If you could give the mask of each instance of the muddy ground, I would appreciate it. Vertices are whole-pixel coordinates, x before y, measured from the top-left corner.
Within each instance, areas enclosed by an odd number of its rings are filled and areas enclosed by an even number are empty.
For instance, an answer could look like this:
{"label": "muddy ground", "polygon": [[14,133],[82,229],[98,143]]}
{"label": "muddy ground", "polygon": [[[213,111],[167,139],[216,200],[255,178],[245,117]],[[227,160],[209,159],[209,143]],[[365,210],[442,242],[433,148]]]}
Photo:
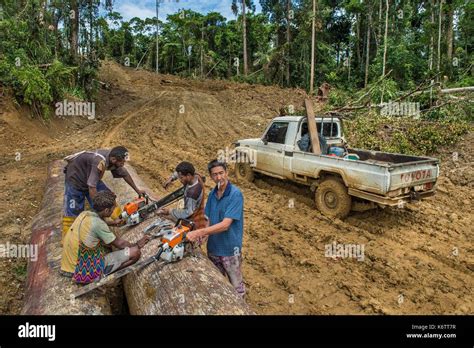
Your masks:
{"label": "muddy ground", "polygon": [[[474,263],[473,256],[473,160],[472,153],[474,137],[471,132],[457,146],[442,151],[437,155],[442,161],[437,195],[420,203],[410,204],[403,208],[386,208],[351,214],[345,221],[328,219],[317,212],[310,189],[268,178],[259,178],[253,183],[238,183],[245,197],[244,276],[248,294],[247,301],[255,312],[261,314],[457,314],[474,312],[472,293]],[[40,207],[48,163],[75,151],[122,144],[130,149],[131,164],[157,194],[165,194],[161,185],[180,160],[192,161],[199,171],[205,173],[206,163],[236,140],[259,136],[271,118],[277,115],[280,108],[291,105],[300,110],[305,91],[216,81],[195,81],[123,68],[107,61],[103,66],[100,79],[110,84],[110,89],[101,91],[97,104],[95,121],[83,117],[55,118],[48,122],[29,119],[27,110],[19,108],[6,96],[0,97],[0,243],[29,243],[29,223]],[[0,313],[18,314],[22,306],[26,268],[26,260],[0,258]],[[325,257],[325,245],[333,243],[364,245],[364,260]]]}

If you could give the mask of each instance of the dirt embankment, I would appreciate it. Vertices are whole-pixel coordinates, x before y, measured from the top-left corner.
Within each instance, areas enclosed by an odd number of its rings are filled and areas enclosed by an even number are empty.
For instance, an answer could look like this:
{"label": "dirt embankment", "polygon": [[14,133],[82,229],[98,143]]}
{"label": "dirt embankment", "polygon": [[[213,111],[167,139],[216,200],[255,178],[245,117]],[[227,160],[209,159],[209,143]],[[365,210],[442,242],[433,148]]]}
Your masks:
{"label": "dirt embankment", "polygon": [[[287,313],[310,314],[423,314],[474,313],[471,291],[473,284],[473,216],[471,210],[473,194],[472,133],[455,148],[440,153],[442,171],[437,195],[429,200],[409,205],[405,209],[390,208],[351,214],[345,221],[328,219],[315,210],[312,194],[308,189],[273,179],[259,178],[253,183],[239,183],[245,199],[244,276],[248,291],[247,300],[254,311],[261,314]],[[300,108],[305,95],[304,91],[215,81],[194,81],[129,69],[107,62],[102,67],[101,79],[110,83],[112,89],[101,92],[97,105],[98,115],[94,121],[81,118],[57,120],[44,124],[37,120],[28,120],[26,114],[15,109],[7,99],[0,100],[1,143],[0,206],[0,243],[27,243],[29,236],[28,222],[37,211],[41,200],[47,163],[74,151],[121,144],[130,148],[132,165],[157,194],[165,194],[161,185],[180,160],[192,161],[201,173],[205,173],[206,163],[236,140],[259,136],[271,118],[275,116],[280,108],[290,105]],[[18,313],[21,306],[26,261],[2,258],[0,264],[0,313]],[[333,243],[364,245],[364,260],[325,257],[325,245]]]}

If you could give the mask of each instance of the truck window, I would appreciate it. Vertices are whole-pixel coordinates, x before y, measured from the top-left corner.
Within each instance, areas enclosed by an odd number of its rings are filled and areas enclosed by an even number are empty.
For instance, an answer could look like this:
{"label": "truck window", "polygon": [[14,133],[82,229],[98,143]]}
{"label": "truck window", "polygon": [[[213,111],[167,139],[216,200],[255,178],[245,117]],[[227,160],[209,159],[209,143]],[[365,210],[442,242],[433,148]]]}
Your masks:
{"label": "truck window", "polygon": [[[332,130],[331,127],[331,123],[330,121],[328,122],[324,122],[323,131],[323,136],[326,137],[337,137],[338,135],[338,124],[335,122],[332,123]],[[321,123],[318,122],[317,125],[318,134],[321,134]]]}
{"label": "truck window", "polygon": [[[331,129],[331,123],[324,123],[323,134],[324,137],[328,138],[333,137],[337,137],[338,135],[338,124],[335,122],[333,122],[332,127],[332,132]],[[308,122],[303,122],[301,128],[300,132],[301,136],[308,132],[307,123]],[[321,134],[321,124],[319,121],[317,124],[317,128],[318,134]]]}
{"label": "truck window", "polygon": [[268,142],[284,144],[288,128],[288,122],[274,122],[270,127],[268,131],[267,132],[265,137]]}

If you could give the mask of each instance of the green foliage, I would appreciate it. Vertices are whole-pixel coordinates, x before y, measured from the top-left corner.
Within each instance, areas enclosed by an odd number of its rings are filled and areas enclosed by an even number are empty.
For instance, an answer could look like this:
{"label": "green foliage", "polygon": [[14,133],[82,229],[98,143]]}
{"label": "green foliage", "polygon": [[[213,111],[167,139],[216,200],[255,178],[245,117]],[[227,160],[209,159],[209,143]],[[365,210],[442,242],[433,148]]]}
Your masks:
{"label": "green foliage", "polygon": [[17,82],[20,88],[15,91],[17,96],[21,98],[27,104],[32,106],[37,110],[42,110],[47,117],[48,113],[48,106],[53,100],[51,92],[51,88],[42,72],[37,67],[27,66],[23,66],[19,68],[14,68],[11,72],[12,75]]}
{"label": "green foliage", "polygon": [[[389,78],[385,78],[384,80],[380,81],[380,83],[369,84],[367,88],[371,90],[370,96],[372,103],[377,104],[381,102],[383,95],[383,101],[387,102],[395,100],[399,91],[398,85],[393,79]],[[361,94],[364,92],[362,91],[357,94]]]}
{"label": "green foliage", "polygon": [[341,107],[345,106],[351,98],[352,96],[350,91],[346,91],[342,89],[337,88],[333,88],[329,94],[329,97],[327,106],[329,109]]}
{"label": "green foliage", "polygon": [[[54,10],[58,11],[56,15],[69,13],[67,5],[59,2],[52,2],[49,6],[50,11],[46,10],[42,1],[32,0],[25,3],[7,1],[2,7],[4,18],[0,22],[0,81],[2,85],[10,88],[18,102],[31,106],[32,114],[48,118],[54,103],[61,100],[64,96],[65,91],[75,88],[83,89],[88,97],[92,97],[94,93],[94,85],[92,81],[96,74],[98,67],[97,59],[89,56],[77,66],[68,66],[65,62],[75,62],[77,57],[71,57],[67,49],[61,46],[61,41],[65,32],[57,31],[54,25],[47,23],[52,23]],[[62,18],[68,24],[67,17]]]}
{"label": "green foliage", "polygon": [[60,101],[63,97],[66,90],[71,88],[74,84],[74,73],[77,69],[74,67],[68,67],[59,61],[55,59],[52,64],[46,71],[44,74],[47,83],[50,87],[53,100]]}
{"label": "green foliage", "polygon": [[[99,11],[100,1],[45,1],[40,0],[20,1],[4,0],[3,13],[5,18],[0,21],[0,77],[3,84],[12,88],[17,98],[42,110],[64,96],[64,91],[92,99],[96,96],[99,59],[111,58],[121,64],[154,70],[159,59],[159,72],[195,78],[202,77],[310,89],[312,1],[294,0],[259,0],[263,12],[255,13],[254,1],[246,0],[247,9],[245,18],[249,75],[243,76],[243,24],[242,1],[234,0],[229,5],[236,15],[236,19],[227,19],[217,12],[203,14],[184,8],[168,15],[165,21],[159,21],[159,57],[156,57],[156,18],[133,18],[128,21],[112,9],[112,1],[105,1],[105,11]],[[446,2],[442,12],[439,70],[437,49],[439,1],[390,1],[387,9],[385,1],[335,0],[318,0],[315,17],[316,29],[315,76],[314,90],[325,81],[332,86],[328,105],[335,107],[345,106],[351,100],[360,100],[360,105],[373,105],[394,100],[419,85],[434,78],[443,83],[443,87],[474,86],[473,66],[474,30],[474,5],[472,1],[455,0]],[[422,116],[426,120],[440,120],[457,119],[469,121],[473,112],[470,104],[455,105],[433,96],[431,100],[423,94],[416,97],[423,110],[433,108]],[[453,23],[453,44],[452,57],[448,60],[448,30]],[[77,5],[79,28],[74,31],[74,22],[68,14]],[[386,12],[388,20],[387,43],[384,38]],[[71,48],[74,35],[78,46],[76,52]],[[383,69],[392,73],[380,81]],[[367,87],[365,82],[366,66],[368,73]],[[14,64],[18,58],[22,66]]]}
{"label": "green foliage", "polygon": [[352,147],[388,152],[416,155],[430,155],[435,153],[440,147],[451,146],[457,143],[461,136],[472,130],[472,126],[468,122],[456,120],[445,120],[437,122],[407,118],[382,117],[374,113],[366,115],[362,115],[351,121],[345,121],[346,137]]}

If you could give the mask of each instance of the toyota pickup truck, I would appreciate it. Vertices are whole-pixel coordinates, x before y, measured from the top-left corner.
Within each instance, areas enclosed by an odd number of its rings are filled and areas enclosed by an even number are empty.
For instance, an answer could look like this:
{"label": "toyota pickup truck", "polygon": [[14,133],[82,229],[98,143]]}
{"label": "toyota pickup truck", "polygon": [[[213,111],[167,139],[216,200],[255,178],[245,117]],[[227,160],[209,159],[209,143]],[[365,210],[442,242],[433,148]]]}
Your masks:
{"label": "toyota pickup truck", "polygon": [[253,181],[255,173],[290,181],[309,186],[315,194],[316,207],[324,214],[329,216],[343,218],[359,203],[375,206],[399,206],[405,203],[434,195],[439,174],[439,159],[365,150],[348,147],[343,135],[342,122],[339,117],[316,117],[317,128],[319,136],[323,136],[330,150],[335,147],[345,153],[337,155],[329,153],[318,155],[300,149],[302,136],[307,130],[307,118],[303,116],[281,116],[273,119],[266,129],[261,138],[239,140],[235,143],[235,173],[238,180]]}

